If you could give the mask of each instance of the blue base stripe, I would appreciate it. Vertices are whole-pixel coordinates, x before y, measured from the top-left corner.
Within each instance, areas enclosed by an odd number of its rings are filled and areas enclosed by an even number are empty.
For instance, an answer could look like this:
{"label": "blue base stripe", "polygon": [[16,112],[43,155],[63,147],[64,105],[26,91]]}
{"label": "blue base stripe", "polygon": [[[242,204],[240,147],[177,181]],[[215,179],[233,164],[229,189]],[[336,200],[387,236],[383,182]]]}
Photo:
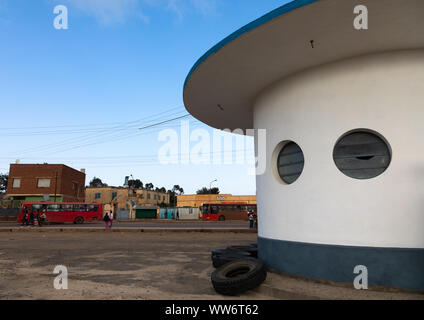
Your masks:
{"label": "blue base stripe", "polygon": [[302,276],[310,279],[352,283],[357,274],[352,273],[356,265],[365,265],[368,270],[368,285],[373,286],[388,286],[403,289],[424,291],[424,249],[392,248],[360,247],[316,244],[276,240],[258,237],[259,258],[265,262],[268,267],[284,273]]}

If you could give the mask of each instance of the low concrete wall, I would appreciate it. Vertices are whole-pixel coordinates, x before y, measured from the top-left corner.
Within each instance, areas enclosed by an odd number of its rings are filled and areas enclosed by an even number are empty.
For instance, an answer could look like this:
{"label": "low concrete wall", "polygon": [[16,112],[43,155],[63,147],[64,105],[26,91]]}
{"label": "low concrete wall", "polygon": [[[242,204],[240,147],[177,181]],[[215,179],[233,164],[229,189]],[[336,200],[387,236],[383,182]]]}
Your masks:
{"label": "low concrete wall", "polygon": [[0,208],[0,217],[16,217],[16,219],[18,215],[20,210],[16,208]]}
{"label": "low concrete wall", "polygon": [[121,211],[117,211],[116,216],[117,219],[120,220],[129,220],[130,218],[130,212],[125,210],[119,210]]}

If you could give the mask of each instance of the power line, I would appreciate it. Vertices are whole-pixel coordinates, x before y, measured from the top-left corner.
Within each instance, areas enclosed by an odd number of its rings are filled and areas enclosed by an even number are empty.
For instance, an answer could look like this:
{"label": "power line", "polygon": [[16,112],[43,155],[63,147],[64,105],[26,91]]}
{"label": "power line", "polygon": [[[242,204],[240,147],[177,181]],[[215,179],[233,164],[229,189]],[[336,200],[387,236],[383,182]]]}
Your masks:
{"label": "power line", "polygon": [[161,122],[151,125],[140,128],[138,129],[141,130],[142,130],[153,127],[173,121],[184,118],[191,116],[192,115],[189,114],[182,116],[171,119]]}
{"label": "power line", "polygon": [[[54,160],[75,160],[73,161],[82,160],[105,160],[110,159],[110,160],[130,158],[152,158],[157,157],[157,154],[151,154],[149,155],[123,155],[119,156],[95,157],[66,157],[54,158],[50,157],[47,159]],[[253,152],[255,149],[235,149],[233,150],[212,151],[210,152],[202,152],[201,154],[207,155],[220,154],[228,153],[245,152]],[[177,153],[171,155],[190,155],[191,152],[187,153]],[[25,160],[40,159],[38,158],[33,158],[27,157],[29,158],[22,158],[19,160]],[[15,159],[12,157],[1,157],[0,159]]]}
{"label": "power line", "polygon": [[[150,119],[148,122],[157,121],[161,119],[165,114],[175,110],[177,108],[173,108],[168,110],[161,112],[157,114],[146,117],[133,121],[123,123],[117,126],[104,128],[103,130],[97,130],[96,132],[97,134],[93,136],[92,134],[71,138],[48,144],[35,147],[28,148],[28,149],[15,152],[17,154],[30,152],[35,151],[41,152],[48,151],[57,147],[62,147],[65,145],[73,144],[83,142],[87,142],[90,140],[98,140],[99,137],[112,136],[112,139],[118,133],[124,131],[128,131],[135,128],[139,126],[142,121],[146,122],[145,120]],[[171,112],[171,115],[181,113],[181,111],[177,112]]]}
{"label": "power line", "polygon": [[[45,126],[37,126],[37,129],[44,129],[61,128],[66,128],[66,127],[70,128],[75,127],[73,128],[84,127],[90,127],[90,128],[99,126],[112,125],[110,126],[126,124],[128,122],[113,122],[100,124],[97,122],[98,123],[86,124],[73,124],[67,125]],[[17,130],[21,131],[26,129],[27,128],[17,127],[2,127],[1,126],[0,131],[5,130],[9,131],[10,130]],[[181,106],[174,107],[166,110],[158,114],[160,114],[165,113],[179,109],[180,109],[184,108],[180,105]],[[146,119],[148,118],[158,116],[156,115],[152,115],[141,119]]]}

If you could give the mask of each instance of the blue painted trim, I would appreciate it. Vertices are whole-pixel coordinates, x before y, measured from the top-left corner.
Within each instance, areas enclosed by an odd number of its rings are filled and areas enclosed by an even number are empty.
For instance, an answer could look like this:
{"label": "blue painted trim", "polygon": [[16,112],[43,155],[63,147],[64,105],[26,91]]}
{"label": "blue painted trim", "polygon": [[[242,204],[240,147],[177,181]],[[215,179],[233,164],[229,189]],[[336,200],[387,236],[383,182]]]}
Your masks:
{"label": "blue painted trim", "polygon": [[184,89],[188,81],[192,74],[197,68],[200,64],[204,62],[208,57],[215,53],[234,40],[244,34],[249,32],[258,27],[270,21],[275,18],[299,8],[315,2],[320,1],[321,0],[295,0],[274,10],[254,21],[241,28],[217,44],[205,53],[194,65],[187,76],[184,85]]}
{"label": "blue painted trim", "polygon": [[275,270],[289,274],[297,275],[316,280],[328,280],[338,282],[352,283],[356,276],[353,272],[355,266],[362,265],[366,266],[368,270],[368,280],[370,286],[385,286],[413,290],[424,291],[424,249],[404,248],[386,248],[328,245],[277,240],[258,237],[258,250],[259,258],[264,261],[267,266]]}

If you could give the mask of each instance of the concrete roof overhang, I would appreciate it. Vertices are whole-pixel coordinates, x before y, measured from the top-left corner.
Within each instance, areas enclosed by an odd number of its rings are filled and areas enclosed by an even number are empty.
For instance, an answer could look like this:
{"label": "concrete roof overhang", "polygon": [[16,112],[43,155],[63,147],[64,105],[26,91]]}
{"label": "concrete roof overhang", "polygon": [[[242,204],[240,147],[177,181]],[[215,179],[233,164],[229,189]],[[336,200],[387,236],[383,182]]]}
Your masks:
{"label": "concrete roof overhang", "polygon": [[[424,48],[424,0],[295,0],[273,11],[243,27],[220,42],[199,59],[188,74],[184,87],[183,98],[186,109],[196,118],[213,127],[220,129],[253,128],[253,101],[262,90],[279,80],[298,72],[317,66],[362,55],[382,52]],[[353,23],[355,16],[353,8],[358,5],[364,5],[368,7],[369,30],[355,30]],[[311,40],[315,41],[312,49]]]}

